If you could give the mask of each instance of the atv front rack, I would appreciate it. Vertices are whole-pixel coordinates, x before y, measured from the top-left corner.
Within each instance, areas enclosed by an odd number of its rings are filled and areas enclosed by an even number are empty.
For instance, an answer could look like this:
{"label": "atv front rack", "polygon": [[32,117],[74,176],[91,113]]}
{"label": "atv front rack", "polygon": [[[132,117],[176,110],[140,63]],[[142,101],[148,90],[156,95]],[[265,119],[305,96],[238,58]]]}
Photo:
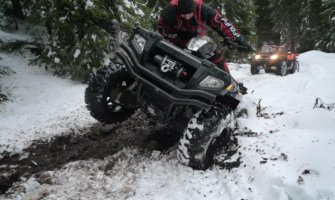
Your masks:
{"label": "atv front rack", "polygon": [[[202,109],[206,109],[211,107],[211,102],[215,101],[217,95],[202,90],[188,89],[184,89],[180,88],[166,80],[162,77],[144,67],[139,61],[130,47],[126,43],[122,43],[121,47],[125,52],[120,51],[116,53],[124,63],[127,71],[134,79],[139,81],[147,87],[151,89],[157,93],[165,97],[171,104],[180,105],[189,105],[198,107]],[[152,80],[157,80],[153,83],[145,77],[148,77]],[[160,83],[158,85],[154,83]],[[168,88],[166,90],[162,88]],[[171,91],[173,92],[166,92]]]}

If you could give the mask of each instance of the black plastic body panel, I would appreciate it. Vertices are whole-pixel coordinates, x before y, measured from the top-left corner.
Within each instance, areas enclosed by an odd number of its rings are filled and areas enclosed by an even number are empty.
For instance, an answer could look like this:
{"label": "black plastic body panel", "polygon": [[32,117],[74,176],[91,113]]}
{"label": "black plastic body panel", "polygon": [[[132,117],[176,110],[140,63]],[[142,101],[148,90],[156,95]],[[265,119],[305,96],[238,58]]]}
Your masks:
{"label": "black plastic body panel", "polygon": [[[228,94],[226,88],[234,81],[232,77],[221,69],[217,68],[215,64],[204,59],[200,59],[180,48],[162,39],[162,37],[157,33],[148,31],[138,27],[130,39],[129,44],[125,43],[120,44],[123,51],[118,52],[117,54],[124,63],[130,75],[141,84],[143,84],[150,95],[156,94],[164,98],[163,103],[170,102],[170,105],[165,106],[177,105],[194,106],[201,108],[209,108],[214,101],[222,101],[224,95],[230,95],[232,101],[237,101],[231,105],[236,105],[240,102],[233,97],[238,93],[237,89],[235,93]],[[162,73],[159,66],[154,61],[155,55],[167,56],[178,62],[181,65],[189,72],[190,76],[184,80],[172,76],[166,73]],[[200,88],[199,83],[208,76],[212,76],[224,81],[224,87],[218,89],[206,88]],[[136,33],[147,40],[142,53],[138,51],[132,39]],[[234,88],[238,84],[233,84]],[[159,104],[159,102],[154,103]]]}

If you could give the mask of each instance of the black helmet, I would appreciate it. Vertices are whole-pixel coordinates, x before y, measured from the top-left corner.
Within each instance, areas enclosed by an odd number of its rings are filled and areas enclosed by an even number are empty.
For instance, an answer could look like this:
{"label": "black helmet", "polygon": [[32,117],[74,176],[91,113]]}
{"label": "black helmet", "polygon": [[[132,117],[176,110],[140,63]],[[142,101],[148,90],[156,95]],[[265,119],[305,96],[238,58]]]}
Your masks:
{"label": "black helmet", "polygon": [[193,13],[195,5],[195,4],[194,0],[178,0],[178,11],[182,14],[186,14]]}

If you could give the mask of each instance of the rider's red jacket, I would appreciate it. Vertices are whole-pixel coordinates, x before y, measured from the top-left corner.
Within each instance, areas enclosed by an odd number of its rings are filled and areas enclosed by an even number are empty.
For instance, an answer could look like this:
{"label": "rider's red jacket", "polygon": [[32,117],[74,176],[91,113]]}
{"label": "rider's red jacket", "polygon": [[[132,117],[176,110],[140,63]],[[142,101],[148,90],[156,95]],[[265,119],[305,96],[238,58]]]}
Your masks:
{"label": "rider's red jacket", "polygon": [[208,5],[202,2],[202,0],[196,0],[195,3],[194,16],[189,20],[183,19],[178,11],[178,0],[172,0],[166,8],[162,12],[158,24],[158,30],[163,37],[178,46],[184,48],[189,40],[193,37],[197,36],[206,35],[207,29],[207,25],[223,36],[233,40],[241,37],[239,32],[230,21]]}

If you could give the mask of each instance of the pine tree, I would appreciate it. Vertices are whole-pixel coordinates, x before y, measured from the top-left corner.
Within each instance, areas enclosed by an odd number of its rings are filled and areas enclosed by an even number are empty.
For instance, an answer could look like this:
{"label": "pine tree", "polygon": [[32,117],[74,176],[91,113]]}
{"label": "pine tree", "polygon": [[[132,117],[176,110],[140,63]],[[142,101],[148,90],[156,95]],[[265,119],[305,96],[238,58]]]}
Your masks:
{"label": "pine tree", "polygon": [[271,9],[273,9],[272,16],[273,17],[275,26],[274,27],[274,31],[280,33],[282,43],[286,43],[290,48],[291,50],[295,50],[299,43],[298,37],[299,33],[299,26],[298,26],[301,20],[299,14],[300,6],[299,1],[295,0],[279,0],[275,1],[271,1]]}
{"label": "pine tree", "polygon": [[160,14],[163,9],[168,5],[169,1],[161,0],[148,0],[147,7],[149,8],[148,11],[148,16],[150,20],[151,27],[149,27],[153,30],[157,31],[157,26]]}
{"label": "pine tree", "polygon": [[1,4],[0,11],[0,27],[8,27],[12,25],[14,25],[16,29],[18,29],[18,25],[16,21],[16,19],[20,19],[21,20],[25,19],[26,16],[24,15],[21,3],[19,0],[2,0],[0,4]]}
{"label": "pine tree", "polygon": [[335,52],[335,1],[331,0],[323,0],[322,3],[323,3],[321,9],[322,9],[321,16],[321,21],[322,25],[321,30],[321,34],[316,37],[318,38],[317,47],[318,47],[325,51],[331,52]]}
{"label": "pine tree", "polygon": [[300,46],[299,50],[303,52],[306,51],[310,50],[315,49],[317,40],[317,35],[320,34],[322,23],[320,23],[321,15],[321,0],[300,0],[298,1],[301,6],[300,16],[301,22],[300,21],[299,35],[298,33]]}
{"label": "pine tree", "polygon": [[[107,37],[109,33],[111,19],[115,18],[119,20],[122,28],[125,28],[128,32],[137,23],[150,28],[151,20],[147,17],[153,8],[149,6],[149,2],[142,0],[134,2],[125,2],[121,0],[56,0],[52,1],[48,0],[33,0],[29,1],[9,0],[4,0],[0,9],[0,17],[4,16],[10,19],[23,19],[27,22],[37,25],[46,27],[49,37],[39,58],[34,61],[53,69],[56,75],[69,76],[75,79],[82,80],[87,80],[88,74],[96,68],[102,66],[106,54],[105,50],[107,46]],[[15,7],[17,16],[9,16],[8,13],[13,13]],[[0,25],[4,24],[4,20],[0,19]]]}
{"label": "pine tree", "polygon": [[263,43],[264,42],[271,42],[276,43],[276,44],[280,42],[280,35],[277,33],[273,31],[274,25],[273,19],[271,15],[272,11],[270,8],[270,2],[267,0],[255,0],[255,3],[257,7],[256,12],[257,16],[256,23],[257,46],[260,47]]}
{"label": "pine tree", "polygon": [[55,74],[62,76],[69,76],[75,79],[82,80],[87,80],[89,72],[94,68],[102,65],[104,56],[104,49],[107,45],[106,40],[108,34],[106,30],[108,26],[100,21],[112,19],[112,13],[106,11],[103,3],[97,1],[94,5],[82,0],[69,1],[61,0],[55,0],[57,1],[52,1],[51,8],[45,19],[49,25],[50,35],[49,41],[41,56],[42,61],[54,69]]}

